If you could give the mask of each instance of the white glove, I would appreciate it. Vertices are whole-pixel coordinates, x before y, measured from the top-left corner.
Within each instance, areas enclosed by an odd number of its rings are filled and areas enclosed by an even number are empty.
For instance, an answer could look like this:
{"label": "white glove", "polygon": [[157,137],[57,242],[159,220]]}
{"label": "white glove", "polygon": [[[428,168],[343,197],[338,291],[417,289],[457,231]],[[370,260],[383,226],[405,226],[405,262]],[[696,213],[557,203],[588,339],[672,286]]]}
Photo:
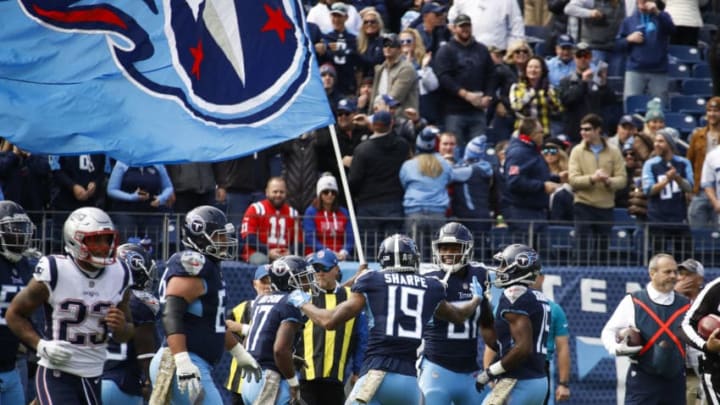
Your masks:
{"label": "white glove", "polygon": [[237,362],[238,367],[242,370],[241,376],[245,377],[249,375],[249,381],[253,381],[253,376],[257,382],[260,382],[262,378],[262,370],[256,360],[246,350],[242,345],[238,343],[229,351]]}
{"label": "white glove", "polygon": [[36,348],[38,356],[47,360],[54,365],[60,366],[65,364],[70,358],[72,353],[70,348],[72,344],[66,341],[56,340],[40,340],[37,345]]}
{"label": "white glove", "polygon": [[201,385],[201,373],[198,367],[191,360],[188,352],[181,352],[174,355],[174,359],[176,367],[176,374],[179,391],[184,394],[187,393],[190,403],[194,405],[204,392]]}
{"label": "white glove", "polygon": [[478,282],[477,276],[473,276],[471,280],[471,289],[473,297],[477,297],[481,299],[484,297],[483,294],[483,289],[482,285]]}
{"label": "white glove", "polygon": [[305,304],[311,301],[311,295],[299,289],[296,289],[291,292],[288,297],[288,302],[297,308],[301,307]]}
{"label": "white glove", "polygon": [[476,389],[478,392],[482,392],[485,386],[490,380],[495,378],[495,376],[488,370],[490,369],[485,369],[476,376]]}
{"label": "white glove", "polygon": [[643,346],[633,346],[627,345],[630,337],[627,336],[621,340],[615,347],[615,352],[616,356],[631,356],[636,354],[642,350]]}

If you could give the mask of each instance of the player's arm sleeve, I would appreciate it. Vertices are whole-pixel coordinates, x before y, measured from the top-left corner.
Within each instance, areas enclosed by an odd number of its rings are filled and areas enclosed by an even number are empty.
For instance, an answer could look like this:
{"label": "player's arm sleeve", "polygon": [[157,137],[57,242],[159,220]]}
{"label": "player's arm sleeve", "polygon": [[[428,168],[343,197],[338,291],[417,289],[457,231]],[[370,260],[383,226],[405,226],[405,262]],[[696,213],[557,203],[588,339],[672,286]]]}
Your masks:
{"label": "player's arm sleeve", "polygon": [[686,313],[681,324],[681,330],[687,343],[700,350],[704,350],[704,345],[706,344],[706,340],[698,334],[697,329],[698,323],[701,318],[710,313],[715,313],[714,308],[718,308],[720,289],[720,282],[713,282],[704,288],[693,302],[692,306]]}
{"label": "player's arm sleeve", "polygon": [[351,366],[353,374],[359,374],[363,363],[367,346],[369,334],[368,329],[368,320],[364,311],[360,313],[356,319],[356,334],[357,342],[355,352],[353,353]]}

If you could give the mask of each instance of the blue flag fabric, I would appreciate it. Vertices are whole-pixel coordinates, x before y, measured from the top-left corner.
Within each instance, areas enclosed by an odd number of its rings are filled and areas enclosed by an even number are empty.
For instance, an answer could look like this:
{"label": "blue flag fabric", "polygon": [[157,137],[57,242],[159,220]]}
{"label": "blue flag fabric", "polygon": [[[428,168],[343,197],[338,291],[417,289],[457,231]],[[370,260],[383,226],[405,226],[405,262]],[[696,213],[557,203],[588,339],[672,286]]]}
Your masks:
{"label": "blue flag fabric", "polygon": [[218,161],[246,155],[332,123],[333,119],[318,72],[310,41],[305,31],[304,14],[299,0],[0,0],[0,135],[30,152],[52,154],[105,153],[130,165],[195,161]]}

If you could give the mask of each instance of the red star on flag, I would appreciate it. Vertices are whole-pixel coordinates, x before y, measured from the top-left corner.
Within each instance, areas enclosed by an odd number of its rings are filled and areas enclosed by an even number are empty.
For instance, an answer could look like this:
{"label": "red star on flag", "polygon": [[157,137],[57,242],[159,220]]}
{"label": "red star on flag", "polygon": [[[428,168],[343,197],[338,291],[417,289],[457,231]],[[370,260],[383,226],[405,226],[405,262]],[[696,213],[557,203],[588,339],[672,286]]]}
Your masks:
{"label": "red star on flag", "polygon": [[284,43],[286,38],[285,31],[291,29],[293,27],[284,16],[281,6],[276,9],[271,8],[269,5],[265,4],[264,9],[268,16],[268,20],[262,28],[260,32],[274,31],[277,33],[281,42]]}
{"label": "red star on flag", "polygon": [[202,42],[203,41],[199,40],[196,48],[190,48],[190,52],[193,58],[193,65],[191,69],[191,73],[194,74],[197,80],[200,80],[200,64],[204,58],[204,54],[202,46]]}

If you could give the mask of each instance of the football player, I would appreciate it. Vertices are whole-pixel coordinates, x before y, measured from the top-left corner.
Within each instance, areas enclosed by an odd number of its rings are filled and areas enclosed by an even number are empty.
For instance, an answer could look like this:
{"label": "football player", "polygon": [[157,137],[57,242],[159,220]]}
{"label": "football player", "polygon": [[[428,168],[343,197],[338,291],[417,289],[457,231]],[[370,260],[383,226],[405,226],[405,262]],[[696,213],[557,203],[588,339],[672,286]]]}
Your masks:
{"label": "football player", "polygon": [[119,343],[114,338],[110,339],[107,349],[107,359],[105,363],[102,384],[102,401],[104,405],[142,405],[144,399],[149,399],[150,387],[149,367],[150,361],[157,349],[156,334],[156,322],[160,307],[159,302],[150,291],[155,277],[155,262],[151,259],[147,250],[139,244],[126,243],[117,248],[117,257],[132,271],[133,281],[129,303],[134,326],[134,337],[126,343]]}
{"label": "football player", "polygon": [[3,292],[0,296],[0,348],[0,379],[4,388],[0,392],[0,403],[5,404],[15,403],[20,404],[26,403],[25,399],[24,390],[19,373],[16,367],[16,356],[20,341],[7,325],[5,318],[7,309],[14,296],[28,283],[32,276],[32,267],[22,254],[29,248],[34,229],[33,225],[23,208],[17,203],[10,201],[0,201],[0,287]]}
{"label": "football player", "polygon": [[[13,300],[7,312],[8,325],[24,344],[35,349],[40,357],[36,374],[37,401],[42,405],[56,403],[89,404],[101,404],[101,378],[109,332],[117,342],[125,342],[134,334],[129,307],[129,288],[133,280],[129,269],[122,263],[115,260],[117,233],[108,213],[94,207],[83,207],[72,212],[63,225],[64,246],[67,256],[51,255],[42,257],[36,267],[33,279]],[[46,311],[45,338],[41,338],[32,326],[30,315],[43,304]]]}
{"label": "football player", "polygon": [[547,342],[550,319],[550,307],[542,292],[530,289],[541,269],[541,264],[537,252],[528,246],[521,244],[512,244],[494,256],[501,263],[496,270],[495,285],[503,290],[495,314],[495,332],[497,336],[497,343],[489,345],[497,355],[497,359],[476,377],[476,387],[480,392],[490,381],[495,381],[495,385],[487,395],[483,403],[506,403],[510,405],[540,405],[544,402],[548,386],[545,367]]}
{"label": "football player", "polygon": [[[223,212],[213,206],[199,206],[186,214],[184,221],[182,243],[188,249],[171,256],[160,282],[160,293],[162,309],[162,320],[166,336],[164,347],[155,354],[151,362],[150,371],[153,388],[152,399],[165,402],[169,393],[171,404],[204,404],[211,405],[223,403],[211,375],[211,369],[220,359],[224,349],[229,351],[238,362],[238,366],[251,372],[260,371],[257,363],[225,327],[225,286],[220,267],[220,261],[234,258],[237,248],[234,226],[229,222]],[[170,382],[166,378],[173,375],[173,367],[176,378]]]}
{"label": "football player", "polygon": [[[419,383],[424,399],[424,403],[428,405],[452,403],[456,405],[481,403],[484,395],[474,388],[474,376],[479,370],[477,362],[477,344],[478,330],[482,329],[482,336],[495,343],[492,309],[487,298],[483,298],[480,306],[462,324],[456,324],[435,318],[425,329],[423,335],[424,346]],[[480,280],[485,294],[489,282],[487,270],[478,263],[473,263],[474,242],[472,234],[463,224],[451,222],[444,225],[439,231],[437,238],[432,242],[433,258],[441,270],[425,274],[446,280],[446,300],[451,303],[458,304],[471,300],[473,296],[471,289],[472,279]]]}
{"label": "football player", "polygon": [[309,295],[298,290],[291,292],[291,302],[300,308],[316,324],[331,330],[341,326],[348,320],[358,315],[361,311],[366,310],[370,321],[370,333],[365,357],[359,378],[346,403],[390,403],[419,404],[420,396],[415,370],[416,352],[420,344],[423,331],[434,313],[438,318],[461,324],[472,315],[482,299],[483,290],[476,277],[471,280],[472,299],[458,306],[445,302],[445,287],[441,281],[433,277],[425,277],[418,274],[419,257],[415,242],[407,236],[396,234],[385,239],[380,246],[378,258],[382,271],[367,271],[357,278],[351,289],[351,296],[332,310],[318,308],[311,303]]}
{"label": "football player", "polygon": [[281,258],[273,262],[269,270],[271,284],[273,291],[269,294],[258,297],[253,304],[252,323],[245,343],[249,352],[257,359],[263,370],[262,378],[253,380],[252,376],[244,378],[242,396],[245,403],[278,404],[294,403],[299,397],[299,383],[293,361],[294,346],[299,338],[299,333],[307,320],[298,309],[288,302],[288,294],[296,288],[315,294],[316,288],[313,269],[302,257],[292,255]]}

